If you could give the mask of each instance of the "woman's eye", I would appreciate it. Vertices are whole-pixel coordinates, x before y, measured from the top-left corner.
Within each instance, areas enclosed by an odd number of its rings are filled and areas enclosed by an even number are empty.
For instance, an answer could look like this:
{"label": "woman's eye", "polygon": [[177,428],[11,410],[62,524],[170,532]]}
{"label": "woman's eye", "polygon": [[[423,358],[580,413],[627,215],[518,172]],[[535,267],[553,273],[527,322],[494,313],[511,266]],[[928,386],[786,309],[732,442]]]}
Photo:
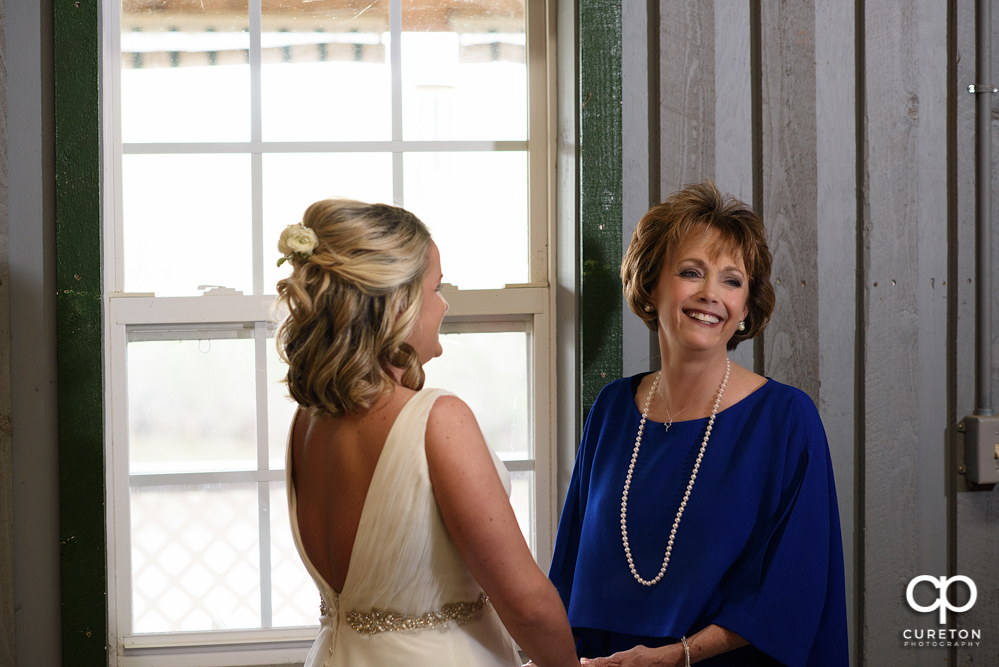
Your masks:
{"label": "woman's eye", "polygon": [[686,278],[691,277],[697,277],[698,275],[696,271],[692,269],[687,269],[681,271],[679,275]]}
{"label": "woman's eye", "polygon": [[742,282],[736,279],[730,279],[726,282],[732,286],[738,288],[742,286]]}

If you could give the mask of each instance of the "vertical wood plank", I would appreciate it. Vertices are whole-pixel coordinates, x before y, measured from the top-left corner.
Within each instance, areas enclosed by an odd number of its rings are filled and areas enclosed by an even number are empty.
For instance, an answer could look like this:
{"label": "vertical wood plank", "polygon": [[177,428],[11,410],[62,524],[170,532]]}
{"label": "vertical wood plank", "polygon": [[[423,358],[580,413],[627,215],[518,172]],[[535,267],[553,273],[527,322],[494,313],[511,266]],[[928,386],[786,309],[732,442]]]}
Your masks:
{"label": "vertical wood plank", "polygon": [[715,95],[714,116],[714,147],[715,183],[721,191],[730,194],[752,206],[752,147],[750,45],[750,11],[748,2],[732,2],[728,0],[714,0],[714,91]]}
{"label": "vertical wood plank", "polygon": [[918,620],[905,605],[905,588],[911,578],[919,574],[917,556],[918,527],[916,510],[918,489],[915,448],[918,418],[918,307],[915,290],[917,276],[916,155],[915,135],[918,119],[917,73],[915,52],[916,20],[914,6],[871,2],[865,4],[865,94],[866,152],[864,159],[866,181],[864,230],[867,255],[864,268],[865,388],[865,500],[867,512],[865,517],[864,628],[864,663],[890,663],[900,648],[887,640]]}
{"label": "vertical wood plank", "polygon": [[10,369],[9,227],[8,189],[7,74],[6,6],[4,1],[0,0],[0,667],[13,667],[15,660],[14,578],[13,567],[13,510]]}
{"label": "vertical wood plank", "polygon": [[6,3],[8,97],[7,108],[9,163],[19,167],[8,172],[9,235],[11,358],[11,383],[19,390],[11,394],[12,417],[17,427],[12,435],[14,534],[15,649],[18,665],[61,665],[61,614],[59,532],[59,512],[54,259],[54,229],[52,191],[54,187],[52,83],[52,0],[42,0],[32,3]]}
{"label": "vertical wood plank", "polygon": [[580,405],[581,384],[579,372],[580,358],[578,307],[579,283],[579,231],[577,213],[577,119],[578,115],[576,29],[575,4],[564,0],[556,0],[556,85],[557,131],[557,143],[555,161],[557,180],[555,189],[556,215],[555,229],[550,238],[556,245],[555,325],[557,342],[554,352],[557,376],[555,397],[557,402],[557,511],[560,516],[568,489],[581,430]]}
{"label": "vertical wood plank", "polygon": [[920,527],[918,549],[919,572],[943,576],[946,572],[947,509],[944,472],[947,468],[945,436],[947,425],[946,344],[946,324],[947,304],[945,286],[947,263],[947,152],[946,114],[947,104],[947,5],[936,0],[918,0],[916,42],[918,101],[918,131],[916,135],[918,251],[918,270],[915,288],[918,306],[919,392],[918,415],[918,486],[917,519]]}
{"label": "vertical wood plank", "polygon": [[[715,182],[720,191],[731,194],[752,206],[752,107],[750,55],[750,10],[748,2],[732,2],[728,0],[714,0],[714,33],[715,145],[714,150]],[[752,342],[745,342],[728,354],[733,361],[750,370],[754,368],[754,346]]]}
{"label": "vertical wood plank", "polygon": [[[946,16],[944,5],[865,3],[865,175],[866,185],[863,227],[867,252],[862,272],[864,283],[864,429],[866,436],[864,459],[865,546],[863,656],[870,665],[898,661],[902,629],[925,626],[925,617],[906,605],[906,587],[912,578],[921,574],[942,575],[945,550],[945,500],[942,479],[944,466],[945,344],[944,305],[935,291],[945,267],[946,180],[945,175],[945,72]],[[945,649],[924,647],[905,656],[908,664],[939,664],[946,656]]]}
{"label": "vertical wood plank", "polygon": [[581,0],[578,9],[579,77],[579,133],[578,156],[580,247],[581,402],[584,419],[602,387],[622,375],[622,321],[620,276],[622,207],[621,89],[622,27],[621,0]]}
{"label": "vertical wood plank", "polygon": [[99,11],[98,3],[56,3],[54,10],[55,121],[56,125],[56,279],[60,501],[60,532],[63,656],[72,656],[73,665],[100,667],[107,664],[107,548],[105,518],[101,233],[100,226]]}
{"label": "vertical wood plank", "polygon": [[[972,413],[975,407],[974,396],[975,248],[975,186],[974,155],[975,149],[974,96],[965,92],[968,84],[975,82],[975,4],[973,0],[959,0],[957,9],[959,62],[957,79],[958,211],[957,231],[958,247],[956,268],[957,316],[956,420]],[[956,519],[956,560],[953,573],[968,576],[978,585],[979,597],[974,607],[957,617],[957,628],[982,630],[981,647],[958,647],[956,665],[967,666],[994,663],[999,657],[999,599],[999,576],[996,569],[999,549],[999,489],[982,488],[970,490],[961,476],[958,480]],[[999,256],[999,122],[999,96],[992,95],[992,114],[992,253],[994,266]],[[992,392],[995,398],[999,382],[999,282],[993,276],[993,320],[991,327],[993,357]],[[993,4],[992,78],[999,76],[999,43],[995,38],[999,25],[999,14]],[[963,438],[955,438],[955,444],[963,449]]]}
{"label": "vertical wood plank", "polygon": [[660,111],[661,193],[663,197],[687,184],[715,178],[715,153],[714,18],[713,3],[696,0],[662,0],[660,4]]}
{"label": "vertical wood plank", "polygon": [[855,430],[855,296],[857,231],[856,214],[855,31],[844,27],[855,25],[854,3],[842,0],[815,0],[816,102],[817,267],[818,279],[819,379],[821,389],[818,406],[828,439],[836,483],[843,542],[848,620],[852,656],[856,644],[854,530],[855,491],[854,478]]}
{"label": "vertical wood plank", "polygon": [[772,278],[777,299],[773,318],[764,336],[766,373],[775,379],[802,389],[818,402],[819,380],[817,239],[815,64],[815,2],[761,2],[761,80],[762,202],[753,202],[767,226],[769,246],[774,258]]}
{"label": "vertical wood plank", "polygon": [[[650,137],[648,18],[647,2],[622,2],[622,159],[623,167],[621,256],[627,250],[637,223],[654,202],[650,202],[650,146],[651,141],[659,141],[657,136]],[[645,322],[635,315],[622,297],[622,375],[627,376],[652,369],[653,337]],[[656,3],[660,0],[649,0]]]}

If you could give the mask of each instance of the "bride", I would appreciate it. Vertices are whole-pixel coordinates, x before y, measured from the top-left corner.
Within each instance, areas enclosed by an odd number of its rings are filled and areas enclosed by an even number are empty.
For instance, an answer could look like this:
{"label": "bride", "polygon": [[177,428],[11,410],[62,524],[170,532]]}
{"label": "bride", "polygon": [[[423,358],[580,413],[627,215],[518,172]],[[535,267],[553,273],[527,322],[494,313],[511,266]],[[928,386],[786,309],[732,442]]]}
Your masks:
{"label": "bride", "polygon": [[310,205],[301,222],[284,230],[278,246],[293,273],[278,283],[279,302],[290,312],[278,331],[279,350],[288,364],[287,385],[299,407],[290,429],[286,466],[292,531],[301,556],[321,595],[321,630],[305,664],[309,667],[408,665],[481,666],[519,665],[514,639],[539,667],[578,665],[568,622],[558,594],[534,562],[509,503],[509,474],[487,445],[471,411],[460,399],[442,390],[423,389],[423,364],[442,353],[437,331],[448,306],[438,289],[442,276],[439,252],[425,225],[411,213],[396,207],[333,198]]}

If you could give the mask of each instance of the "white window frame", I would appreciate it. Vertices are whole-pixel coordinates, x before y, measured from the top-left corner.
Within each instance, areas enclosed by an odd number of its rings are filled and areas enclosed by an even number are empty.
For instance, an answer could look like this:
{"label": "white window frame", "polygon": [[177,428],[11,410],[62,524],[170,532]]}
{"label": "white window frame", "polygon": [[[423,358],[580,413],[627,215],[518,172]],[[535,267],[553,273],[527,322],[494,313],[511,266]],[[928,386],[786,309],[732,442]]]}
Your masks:
{"label": "white window frame", "polygon": [[[206,328],[241,326],[251,328],[259,358],[267,335],[274,295],[264,294],[262,263],[264,251],[260,173],[263,153],[393,151],[393,193],[401,202],[403,152],[528,150],[529,282],[488,290],[447,290],[450,307],[441,331],[504,331],[518,328],[528,332],[532,431],[535,458],[506,462],[511,471],[534,470],[535,486],[533,501],[535,554],[540,567],[547,572],[557,529],[556,434],[555,275],[555,0],[528,0],[526,10],[529,116],[527,141],[402,141],[400,64],[401,0],[391,0],[393,140],[378,142],[265,142],[261,141],[260,84],[261,0],[250,0],[251,142],[216,144],[122,144],[120,131],[120,2],[101,0],[102,178],[105,328],[104,351],[108,561],[109,664],[117,667],[224,666],[300,663],[304,660],[318,628],[287,628],[135,635],[131,633],[131,592],[130,489],[125,355],[129,328],[164,328],[202,325]],[[127,154],[205,153],[250,153],[254,180],[252,213],[253,295],[166,297],[123,293],[121,156]],[[265,459],[255,471],[211,473],[212,481],[267,483],[284,479],[284,470],[268,471]],[[207,473],[156,476],[161,484],[195,483]],[[258,433],[267,438],[258,409]],[[258,387],[257,402],[267,404]]]}

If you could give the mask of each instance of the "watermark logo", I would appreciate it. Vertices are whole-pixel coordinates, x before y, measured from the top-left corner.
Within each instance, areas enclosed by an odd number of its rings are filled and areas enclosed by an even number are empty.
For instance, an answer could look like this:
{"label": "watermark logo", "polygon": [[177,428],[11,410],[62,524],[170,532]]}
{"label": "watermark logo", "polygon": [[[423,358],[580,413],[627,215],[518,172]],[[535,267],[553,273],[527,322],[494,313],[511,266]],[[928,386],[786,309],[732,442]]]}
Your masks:
{"label": "watermark logo", "polygon": [[[939,609],[939,625],[946,625],[947,610],[957,613],[964,612],[972,608],[977,599],[977,588],[973,580],[966,576],[960,575],[952,577],[941,576],[939,578],[927,575],[921,575],[912,579],[908,585],[906,592],[906,598],[910,607],[917,612],[928,613]],[[938,597],[936,601],[927,606],[920,605],[916,602],[914,594],[916,586],[924,581],[938,589]],[[967,603],[959,607],[952,605],[948,597],[948,589],[953,582],[963,582],[968,586],[970,593]]]}

